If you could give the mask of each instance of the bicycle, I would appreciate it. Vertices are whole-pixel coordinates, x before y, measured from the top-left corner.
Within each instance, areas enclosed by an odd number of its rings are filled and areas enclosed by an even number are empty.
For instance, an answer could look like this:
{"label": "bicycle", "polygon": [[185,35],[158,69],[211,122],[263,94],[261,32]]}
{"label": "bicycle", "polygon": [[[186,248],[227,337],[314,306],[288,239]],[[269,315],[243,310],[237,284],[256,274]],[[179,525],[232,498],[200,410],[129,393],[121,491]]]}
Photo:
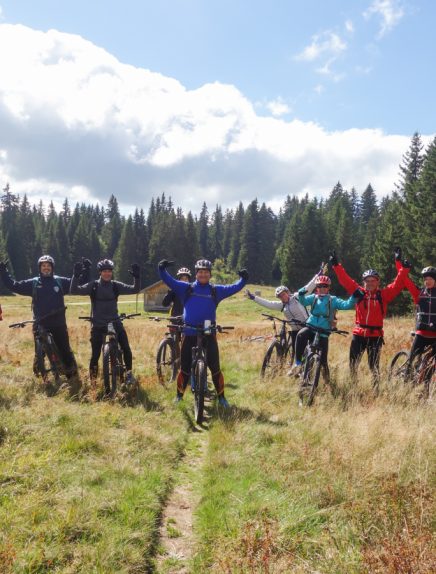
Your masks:
{"label": "bicycle", "polygon": [[204,336],[213,335],[217,333],[225,333],[225,331],[234,329],[234,326],[224,326],[209,324],[205,321],[204,326],[195,326],[184,323],[176,327],[180,332],[186,327],[196,331],[197,339],[197,344],[192,349],[191,376],[191,388],[194,394],[194,413],[195,421],[199,424],[203,423],[204,413],[204,403],[208,388],[207,375],[207,360],[206,349],[204,345]]}
{"label": "bicycle", "polygon": [[[118,388],[122,386],[125,380],[126,368],[124,362],[122,350],[118,341],[118,336],[113,323],[118,320],[122,322],[136,316],[140,316],[140,313],[127,314],[123,313],[107,322],[107,330],[104,336],[102,345],[103,365],[103,378],[105,390],[105,394],[111,398],[115,396]],[[88,316],[84,316],[79,319],[93,323],[93,318]]]}
{"label": "bicycle", "polygon": [[319,327],[313,326],[307,323],[295,321],[293,323],[306,327],[315,332],[314,340],[308,342],[304,353],[302,362],[303,366],[303,370],[299,393],[300,405],[305,406],[312,406],[318,387],[321,370],[321,334],[331,335],[332,333],[344,336],[348,334],[347,331],[332,329],[326,329]]}
{"label": "bicycle", "polygon": [[41,325],[41,321],[57,314],[60,312],[65,311],[66,307],[49,313],[39,319],[28,320],[8,325],[11,328],[23,328],[27,325],[33,325],[33,333],[35,344],[35,356],[33,370],[35,375],[42,378],[43,382],[46,386],[50,386],[52,376],[55,387],[59,387],[61,383],[61,375],[66,374],[64,366],[60,358],[59,352],[52,335],[50,331]]}
{"label": "bicycle", "polygon": [[[183,317],[164,317],[172,323],[169,327],[169,331],[165,333],[165,337],[160,341],[156,355],[156,369],[159,382],[165,387],[176,379],[180,363],[180,343],[181,335],[179,330],[174,328],[181,323]],[[158,322],[164,320],[164,318],[152,316],[148,319]]]}
{"label": "bicycle", "polygon": [[[436,385],[436,340],[421,352],[412,357],[410,351],[402,350],[395,354],[389,366],[388,373],[388,379],[389,383],[393,383],[397,382],[406,384],[411,383],[412,386],[423,389],[421,394],[423,398],[429,399],[433,396]],[[415,332],[411,332],[411,336],[415,337]]]}
{"label": "bicycle", "polygon": [[[274,377],[284,368],[287,356],[289,364],[292,364],[294,359],[294,347],[292,341],[292,331],[286,329],[286,324],[293,324],[294,321],[284,320],[272,315],[262,313],[262,316],[273,322],[274,338],[267,350],[264,357],[261,368],[261,377],[269,376]],[[276,320],[282,323],[280,330],[280,332],[277,331]]]}

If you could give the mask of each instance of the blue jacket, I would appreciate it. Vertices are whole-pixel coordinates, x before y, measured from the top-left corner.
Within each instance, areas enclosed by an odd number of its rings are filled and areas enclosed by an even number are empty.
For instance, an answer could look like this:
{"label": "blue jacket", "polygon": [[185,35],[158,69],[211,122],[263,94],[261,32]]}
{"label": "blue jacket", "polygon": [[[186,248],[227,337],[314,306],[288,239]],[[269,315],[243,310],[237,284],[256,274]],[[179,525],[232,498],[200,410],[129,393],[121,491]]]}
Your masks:
{"label": "blue jacket", "polygon": [[[246,280],[242,279],[231,285],[215,285],[215,299],[212,295],[212,287],[210,283],[203,285],[197,281],[190,283],[176,280],[164,269],[159,269],[159,273],[161,278],[175,293],[184,303],[184,310],[183,314],[184,322],[190,325],[199,326],[203,326],[205,320],[216,321],[216,307],[222,300],[233,295],[241,290],[246,285]],[[196,335],[195,331],[185,327],[184,332],[185,335]],[[188,289],[192,291],[189,297],[186,299]]]}
{"label": "blue jacket", "polygon": [[[301,288],[298,293],[300,303],[306,307],[311,306],[311,309],[307,323],[311,325],[325,329],[331,329],[331,323],[333,319],[335,310],[349,310],[355,308],[356,299],[352,296],[346,300],[340,298],[329,294],[323,295],[314,294],[306,296],[306,292],[305,288]],[[324,338],[329,335],[321,334]]]}

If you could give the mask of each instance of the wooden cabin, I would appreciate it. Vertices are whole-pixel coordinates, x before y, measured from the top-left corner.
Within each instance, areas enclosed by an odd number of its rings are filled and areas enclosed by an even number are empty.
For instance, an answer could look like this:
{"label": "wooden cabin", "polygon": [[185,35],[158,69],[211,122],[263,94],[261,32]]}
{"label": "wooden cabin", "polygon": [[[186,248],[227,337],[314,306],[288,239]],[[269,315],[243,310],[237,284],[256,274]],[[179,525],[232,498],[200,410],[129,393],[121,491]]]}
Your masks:
{"label": "wooden cabin", "polygon": [[159,311],[163,312],[168,311],[169,307],[162,306],[163,297],[167,294],[168,290],[168,286],[161,280],[160,280],[146,287],[140,291],[144,298],[144,311],[151,312],[155,312]]}

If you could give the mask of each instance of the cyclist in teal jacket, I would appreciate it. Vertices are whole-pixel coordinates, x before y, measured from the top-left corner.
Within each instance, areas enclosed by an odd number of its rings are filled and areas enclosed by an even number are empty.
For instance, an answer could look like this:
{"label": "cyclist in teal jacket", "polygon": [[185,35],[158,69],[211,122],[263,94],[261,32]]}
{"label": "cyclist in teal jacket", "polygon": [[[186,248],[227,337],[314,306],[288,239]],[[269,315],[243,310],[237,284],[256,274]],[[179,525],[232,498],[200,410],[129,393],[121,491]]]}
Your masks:
{"label": "cyclist in teal jacket", "polygon": [[[299,300],[302,305],[306,307],[310,307],[309,317],[306,323],[315,327],[319,327],[323,329],[331,330],[336,310],[347,310],[355,308],[357,292],[355,292],[349,299],[345,300],[329,294],[331,283],[330,277],[323,275],[317,277],[316,289],[316,293],[311,295],[306,295],[306,288],[299,289]],[[298,372],[301,368],[304,351],[308,341],[312,341],[316,333],[308,327],[305,327],[297,334],[294,371]],[[321,334],[320,338],[321,348],[321,362],[325,371],[326,376],[328,377],[328,361],[327,363],[329,334]]]}

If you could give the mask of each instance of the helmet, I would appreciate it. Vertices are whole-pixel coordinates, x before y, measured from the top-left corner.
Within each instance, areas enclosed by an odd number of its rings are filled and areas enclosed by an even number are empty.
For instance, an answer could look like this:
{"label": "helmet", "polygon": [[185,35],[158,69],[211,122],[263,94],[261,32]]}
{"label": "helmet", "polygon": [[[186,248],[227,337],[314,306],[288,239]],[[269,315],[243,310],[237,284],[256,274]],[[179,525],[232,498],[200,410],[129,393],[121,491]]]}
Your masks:
{"label": "helmet", "polygon": [[54,269],[55,263],[54,258],[49,255],[42,255],[38,260],[38,268],[44,262],[50,263],[51,264],[53,269]]}
{"label": "helmet", "polygon": [[436,268],[431,266],[427,266],[429,267],[425,267],[421,272],[421,275],[424,277],[430,277],[436,280]]}
{"label": "helmet", "polygon": [[191,277],[191,272],[188,268],[184,267],[181,267],[177,272],[176,276],[179,277],[185,275],[187,275],[190,279]]}
{"label": "helmet", "polygon": [[379,274],[376,270],[372,269],[367,269],[369,270],[364,271],[362,275],[362,278],[365,279],[369,277],[374,277],[378,279],[380,278]]}
{"label": "helmet", "polygon": [[201,259],[197,261],[195,265],[195,270],[196,272],[199,270],[203,269],[211,271],[212,269],[212,264],[209,260],[205,259]]}
{"label": "helmet", "polygon": [[284,292],[288,292],[289,294],[289,288],[283,285],[281,285],[277,287],[275,291],[275,296],[278,297],[279,297],[280,294]]}
{"label": "helmet", "polygon": [[328,276],[324,275],[319,275],[316,280],[316,284],[317,286],[322,285],[326,285],[330,286],[331,284],[331,280]]}
{"label": "helmet", "polygon": [[112,260],[108,259],[103,259],[97,263],[97,270],[101,272],[101,271],[106,270],[113,270],[114,268],[114,264]]}

